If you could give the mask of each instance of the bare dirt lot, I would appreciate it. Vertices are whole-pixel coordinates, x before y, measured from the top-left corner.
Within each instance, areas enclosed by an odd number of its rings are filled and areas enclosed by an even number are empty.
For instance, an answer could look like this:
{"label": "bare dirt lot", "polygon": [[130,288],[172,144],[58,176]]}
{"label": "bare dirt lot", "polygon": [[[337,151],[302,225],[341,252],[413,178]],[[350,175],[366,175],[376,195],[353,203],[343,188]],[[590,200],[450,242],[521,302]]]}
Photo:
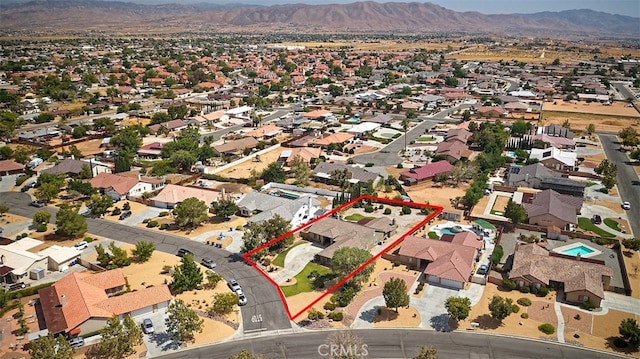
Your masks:
{"label": "bare dirt lot", "polygon": [[407,193],[414,202],[431,204],[433,205],[442,206],[446,209],[453,209],[450,203],[450,199],[460,196],[464,196],[466,190],[469,184],[462,183],[457,187],[453,188],[449,187],[435,187],[431,181],[425,181],[425,182],[412,186],[405,187]]}
{"label": "bare dirt lot", "polygon": [[640,117],[640,113],[633,107],[629,107],[627,102],[622,102],[620,101],[611,103],[610,105],[606,105],[598,103],[591,103],[580,101],[558,101],[554,102],[546,102],[542,105],[545,112],[549,111],[564,112],[573,112],[589,114],[595,114],[625,117]]}
{"label": "bare dirt lot", "polygon": [[236,179],[249,178],[251,177],[251,171],[254,170],[258,173],[263,170],[271,163],[277,161],[280,155],[283,150],[281,148],[277,148],[266,153],[260,155],[260,159],[259,163],[254,160],[248,160],[242,163],[237,164],[232,167],[218,173],[217,174],[224,177]]}

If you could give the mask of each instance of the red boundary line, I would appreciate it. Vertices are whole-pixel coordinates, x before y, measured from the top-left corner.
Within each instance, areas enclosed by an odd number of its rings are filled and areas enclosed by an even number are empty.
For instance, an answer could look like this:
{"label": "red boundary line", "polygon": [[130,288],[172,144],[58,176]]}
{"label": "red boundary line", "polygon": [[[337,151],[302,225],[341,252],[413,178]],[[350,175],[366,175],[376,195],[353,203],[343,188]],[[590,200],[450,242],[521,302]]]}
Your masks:
{"label": "red boundary line", "polygon": [[[314,305],[328,295],[332,293],[338,288],[372,262],[382,256],[386,251],[395,246],[406,238],[410,234],[416,232],[419,228],[439,214],[443,210],[443,206],[434,206],[434,205],[383,198],[363,195],[328,212],[310,222],[280,236],[243,255],[243,259],[262,274],[268,281],[276,287],[290,319],[292,320],[305,312]],[[378,253],[378,254],[370,259],[326,291],[320,296],[300,311],[292,315],[288,306],[286,298],[278,284],[254,262],[250,258],[251,255],[263,249],[268,247],[281,240],[309,226],[318,221],[346,208],[363,199],[390,204],[418,208],[430,208],[435,210],[431,214]]]}

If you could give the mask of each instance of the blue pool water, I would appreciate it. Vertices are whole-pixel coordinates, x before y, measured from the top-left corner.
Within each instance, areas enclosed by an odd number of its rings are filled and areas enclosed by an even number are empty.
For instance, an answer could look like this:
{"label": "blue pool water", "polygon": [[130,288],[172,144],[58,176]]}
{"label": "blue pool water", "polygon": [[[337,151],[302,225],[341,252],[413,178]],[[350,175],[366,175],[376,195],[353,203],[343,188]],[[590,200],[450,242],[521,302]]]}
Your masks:
{"label": "blue pool water", "polygon": [[346,121],[346,122],[351,123],[360,123],[360,119],[355,117],[353,117],[347,120]]}
{"label": "blue pool water", "polygon": [[454,235],[458,232],[456,232],[451,228],[445,228],[441,229],[442,234],[449,234]]}
{"label": "blue pool water", "polygon": [[506,154],[507,156],[512,158],[516,158],[516,155],[514,151],[507,151]]}
{"label": "blue pool water", "polygon": [[582,256],[593,253],[595,251],[590,248],[586,246],[582,245],[576,247],[565,250],[564,250],[560,253],[567,255],[573,256],[577,256],[579,254]]}

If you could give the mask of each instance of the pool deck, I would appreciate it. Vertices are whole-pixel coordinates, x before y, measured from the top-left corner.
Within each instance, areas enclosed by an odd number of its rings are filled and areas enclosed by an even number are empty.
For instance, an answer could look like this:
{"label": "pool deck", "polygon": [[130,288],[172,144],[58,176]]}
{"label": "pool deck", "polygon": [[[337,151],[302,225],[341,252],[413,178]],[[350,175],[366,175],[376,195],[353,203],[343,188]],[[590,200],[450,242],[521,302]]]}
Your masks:
{"label": "pool deck", "polygon": [[575,242],[577,243],[572,243],[552,249],[553,252],[566,255],[574,255],[570,254],[564,252],[579,247],[586,247],[591,250],[589,253],[581,254],[581,258],[591,258],[602,254],[602,252],[588,244],[584,244],[580,242]]}

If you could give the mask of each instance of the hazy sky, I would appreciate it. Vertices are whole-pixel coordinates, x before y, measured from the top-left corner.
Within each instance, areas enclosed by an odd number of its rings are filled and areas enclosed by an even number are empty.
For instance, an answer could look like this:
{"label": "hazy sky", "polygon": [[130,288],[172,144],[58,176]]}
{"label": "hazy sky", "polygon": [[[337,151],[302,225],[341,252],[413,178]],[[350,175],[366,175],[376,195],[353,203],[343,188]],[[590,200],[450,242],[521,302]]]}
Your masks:
{"label": "hazy sky", "polygon": [[[486,14],[525,13],[532,13],[546,11],[558,11],[572,9],[591,9],[609,13],[640,17],[640,0],[432,0],[428,1],[422,0],[387,0],[378,2],[431,2],[452,10],[461,11],[476,11]],[[342,3],[356,2],[353,0],[121,0],[142,3],[196,3],[200,2],[209,3],[235,3],[269,5],[289,3],[321,4]]]}

